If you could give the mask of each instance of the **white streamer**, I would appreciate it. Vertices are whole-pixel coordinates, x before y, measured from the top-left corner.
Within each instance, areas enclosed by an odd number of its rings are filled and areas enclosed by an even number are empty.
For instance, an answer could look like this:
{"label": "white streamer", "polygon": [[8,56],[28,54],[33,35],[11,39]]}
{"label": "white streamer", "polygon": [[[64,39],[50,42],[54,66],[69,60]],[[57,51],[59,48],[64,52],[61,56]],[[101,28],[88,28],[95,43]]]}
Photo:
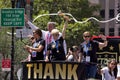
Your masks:
{"label": "white streamer", "polygon": [[120,20],[120,12],[118,15],[117,13],[116,19],[119,23],[120,22],[119,18]]}
{"label": "white streamer", "polygon": [[50,14],[43,14],[36,17],[33,21],[33,22],[37,19],[43,16],[54,15],[59,15],[57,13],[54,13]]}
{"label": "white streamer", "polygon": [[[120,12],[119,15],[118,13],[116,17],[109,20],[103,21],[101,21],[95,18],[96,17],[91,17],[87,19],[84,21],[79,21],[72,16],[72,14],[68,13],[62,13],[71,17],[72,17],[73,20],[77,23],[85,23],[89,21],[90,20],[94,20],[100,23],[105,23],[115,20],[120,21],[119,19],[120,17]],[[45,16],[52,15],[52,16],[56,15],[60,15],[57,13],[53,13],[49,14],[43,14],[36,17],[33,21],[33,22],[39,18]]]}

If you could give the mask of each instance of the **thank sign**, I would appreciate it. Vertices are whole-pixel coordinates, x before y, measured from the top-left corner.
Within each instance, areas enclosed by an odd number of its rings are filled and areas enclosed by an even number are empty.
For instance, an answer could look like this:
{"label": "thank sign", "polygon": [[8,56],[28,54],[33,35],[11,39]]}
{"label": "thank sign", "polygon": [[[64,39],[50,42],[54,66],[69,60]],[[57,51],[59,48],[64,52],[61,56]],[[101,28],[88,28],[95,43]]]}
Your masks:
{"label": "thank sign", "polygon": [[39,61],[41,62],[23,62],[23,76],[22,80],[85,80],[85,73],[84,75],[85,66],[84,64],[75,62],[45,62]]}
{"label": "thank sign", "polygon": [[0,14],[1,12],[1,25],[0,26],[5,27],[6,26],[19,27],[19,26],[22,27],[24,26],[24,9],[22,8],[16,8],[12,9],[1,9]]}

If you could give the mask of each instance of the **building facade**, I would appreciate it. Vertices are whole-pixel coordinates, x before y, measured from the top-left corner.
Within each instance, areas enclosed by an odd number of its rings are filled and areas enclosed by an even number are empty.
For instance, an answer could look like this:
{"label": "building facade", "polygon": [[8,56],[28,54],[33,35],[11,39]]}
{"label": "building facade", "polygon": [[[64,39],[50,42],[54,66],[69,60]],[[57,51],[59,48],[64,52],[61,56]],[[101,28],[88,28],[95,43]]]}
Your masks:
{"label": "building facade", "polygon": [[[100,7],[100,12],[99,13],[102,18],[102,21],[109,20],[116,17],[118,13],[120,13],[119,9],[120,11],[120,0],[89,0],[91,4],[99,4],[101,8]],[[99,23],[100,25],[100,32],[104,33],[105,35],[114,36],[120,36],[120,23],[115,20],[105,23]]]}

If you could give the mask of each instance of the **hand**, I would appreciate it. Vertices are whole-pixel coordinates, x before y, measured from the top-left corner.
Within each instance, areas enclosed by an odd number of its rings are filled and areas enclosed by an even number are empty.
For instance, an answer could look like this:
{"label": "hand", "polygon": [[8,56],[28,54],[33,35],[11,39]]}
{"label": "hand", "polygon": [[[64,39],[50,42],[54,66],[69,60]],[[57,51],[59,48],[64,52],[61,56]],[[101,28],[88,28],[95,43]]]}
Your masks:
{"label": "hand", "polygon": [[67,16],[63,16],[63,17],[66,21],[70,21],[71,19]]}
{"label": "hand", "polygon": [[26,46],[24,47],[28,49],[30,47],[28,45],[24,45]]}
{"label": "hand", "polygon": [[58,10],[58,15],[61,16],[65,16],[65,14],[60,10],[59,12]]}
{"label": "hand", "polygon": [[58,10],[58,15],[62,17],[67,21],[68,21],[72,20],[67,16],[60,10],[59,12]]}
{"label": "hand", "polygon": [[25,23],[27,23],[29,21],[27,16],[28,15],[24,14]]}
{"label": "hand", "polygon": [[101,37],[102,40],[106,41],[107,39],[105,35],[101,34],[98,36]]}
{"label": "hand", "polygon": [[24,48],[28,50],[32,49],[31,48],[31,46],[25,45],[25,47]]}
{"label": "hand", "polygon": [[49,62],[49,59],[45,59],[45,62]]}
{"label": "hand", "polygon": [[31,47],[27,45],[26,44],[24,48],[30,53],[32,53]]}
{"label": "hand", "polygon": [[28,50],[28,48],[26,46],[25,44],[24,49]]}
{"label": "hand", "polygon": [[69,47],[68,54],[68,55],[72,55],[72,52]]}

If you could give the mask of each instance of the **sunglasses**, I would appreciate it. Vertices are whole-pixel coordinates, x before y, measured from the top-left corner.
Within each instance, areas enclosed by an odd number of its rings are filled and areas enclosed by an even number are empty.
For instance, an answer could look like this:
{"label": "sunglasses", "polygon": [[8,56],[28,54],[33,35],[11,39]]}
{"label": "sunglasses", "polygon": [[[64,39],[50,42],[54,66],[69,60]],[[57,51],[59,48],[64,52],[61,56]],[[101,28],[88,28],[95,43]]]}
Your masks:
{"label": "sunglasses", "polygon": [[32,33],[35,34],[35,32]]}
{"label": "sunglasses", "polygon": [[35,39],[33,38],[35,37],[31,37],[31,40]]}
{"label": "sunglasses", "polygon": [[91,37],[89,36],[83,36],[86,38],[87,37]]}

